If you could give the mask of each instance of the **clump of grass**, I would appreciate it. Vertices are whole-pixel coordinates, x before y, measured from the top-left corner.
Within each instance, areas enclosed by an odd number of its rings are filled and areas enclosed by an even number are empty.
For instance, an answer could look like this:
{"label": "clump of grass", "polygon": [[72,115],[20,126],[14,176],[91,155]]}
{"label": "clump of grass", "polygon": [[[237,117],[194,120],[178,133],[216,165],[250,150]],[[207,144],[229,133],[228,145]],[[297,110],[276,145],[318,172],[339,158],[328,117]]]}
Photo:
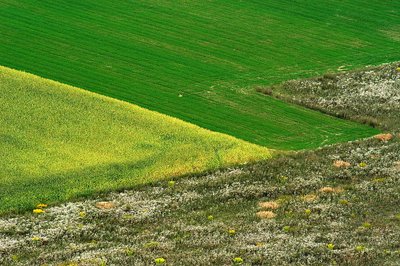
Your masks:
{"label": "clump of grass", "polygon": [[269,96],[273,96],[273,87],[256,87],[256,91],[260,93],[262,93]]}
{"label": "clump of grass", "polygon": [[288,226],[284,226],[282,229],[284,230],[282,231],[289,232],[292,230],[292,227],[287,225]]}
{"label": "clump of grass", "polygon": [[367,228],[365,229],[370,229],[372,226],[372,224],[368,222],[364,222],[362,225],[362,227]]}
{"label": "clump of grass", "polygon": [[168,182],[168,187],[173,188],[174,187],[176,182],[171,180],[171,181]]}
{"label": "clump of grass", "polygon": [[158,247],[159,247],[160,243],[155,241],[150,241],[152,242],[145,243],[143,246],[144,248],[149,249],[154,249]]}

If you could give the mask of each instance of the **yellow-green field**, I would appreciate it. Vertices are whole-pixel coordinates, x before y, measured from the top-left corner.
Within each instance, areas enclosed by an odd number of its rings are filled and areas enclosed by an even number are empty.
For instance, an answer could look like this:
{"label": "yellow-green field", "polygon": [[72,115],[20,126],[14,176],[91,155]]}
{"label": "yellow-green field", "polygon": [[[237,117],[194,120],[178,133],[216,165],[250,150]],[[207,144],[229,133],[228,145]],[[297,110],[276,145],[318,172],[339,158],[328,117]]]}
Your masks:
{"label": "yellow-green field", "polygon": [[4,67],[0,67],[0,104],[1,108],[0,125],[0,158],[0,212],[25,210],[40,202],[59,202],[97,192],[125,188],[159,179],[172,177],[270,157],[269,151],[265,148],[223,134],[212,132],[174,118],[144,109],[137,106],[102,96],[76,88]]}

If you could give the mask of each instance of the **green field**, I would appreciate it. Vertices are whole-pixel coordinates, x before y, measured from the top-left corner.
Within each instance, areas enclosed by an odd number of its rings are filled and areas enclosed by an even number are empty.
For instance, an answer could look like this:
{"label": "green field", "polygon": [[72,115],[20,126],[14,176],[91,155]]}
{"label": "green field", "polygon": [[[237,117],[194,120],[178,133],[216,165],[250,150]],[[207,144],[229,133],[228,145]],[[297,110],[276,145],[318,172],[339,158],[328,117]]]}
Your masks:
{"label": "green field", "polygon": [[[31,213],[0,215],[0,265],[49,265],[68,266],[143,265],[233,265],[293,265],[400,266],[400,122],[398,116],[400,112],[400,61],[376,67],[369,67],[356,71],[283,84],[279,91],[287,100],[305,103],[303,99],[314,99],[312,107],[331,113],[346,111],[345,117],[357,120],[360,113],[365,119],[382,122],[378,126],[390,125],[391,132],[385,141],[373,138],[328,146],[313,150],[278,154],[267,160],[174,179],[175,183],[163,180],[119,192],[103,193],[75,201],[44,208],[42,213]],[[165,117],[128,104],[6,69],[0,69],[0,84],[8,84],[5,95],[0,94],[0,105],[15,111],[9,111],[7,121],[20,127],[29,126],[22,134],[10,133],[17,137],[34,135],[41,119],[53,117],[53,122],[43,126],[44,130],[38,140],[57,139],[70,130],[47,134],[47,130],[58,130],[59,124],[54,118],[65,110],[75,138],[84,136],[75,129],[99,131],[100,137],[93,133],[95,150],[100,152],[109,138],[103,127],[135,128],[135,121],[141,122],[137,134],[143,131],[154,138],[153,124],[149,125],[148,120],[161,122],[160,131],[170,120],[185,126],[173,128],[197,128],[173,119],[156,119]],[[105,150],[126,149],[126,145],[147,145],[144,141],[132,139],[112,130],[110,134],[122,139]],[[39,192],[55,180],[42,178],[34,180],[40,184],[33,191]],[[183,132],[177,135],[190,143],[197,141]],[[111,203],[111,210],[95,206],[104,201]],[[88,184],[84,176],[94,177],[88,172],[74,179]],[[347,104],[335,106],[325,104],[331,99]],[[233,142],[225,137],[214,133],[225,144]],[[188,153],[204,147],[197,143]],[[32,109],[36,110],[36,121],[32,124]],[[13,156],[24,154],[13,148]],[[182,142],[171,146],[175,152]],[[2,144],[0,153],[10,148]],[[47,163],[60,157],[52,155]],[[71,121],[83,121],[74,127]],[[319,90],[309,90],[310,83]],[[13,103],[4,105],[2,98]],[[25,82],[38,85],[25,87]],[[59,152],[55,147],[59,142],[49,147]],[[348,165],[338,166],[338,160]],[[70,110],[76,106],[78,114]],[[145,119],[137,119],[141,114],[145,115]],[[8,164],[0,163],[1,170]],[[24,119],[25,111],[30,115]],[[14,190],[7,188],[10,195]],[[110,121],[110,116],[118,121]],[[256,148],[253,152],[263,152]],[[80,146],[86,143],[79,140]]]}
{"label": "green field", "polygon": [[6,68],[0,66],[0,104],[1,108],[0,125],[0,213],[13,210],[17,211],[26,210],[41,202],[59,202],[97,192],[132,187],[136,185],[216,168],[233,164],[268,158],[270,155],[267,149],[223,134],[212,132],[174,118],[143,109],[137,106],[24,73]]}
{"label": "green field", "polygon": [[340,141],[351,140],[375,134],[376,130],[345,121],[338,120],[258,94],[254,90],[255,85],[268,85],[292,78],[306,77],[340,69],[351,69],[359,66],[399,60],[400,34],[400,1],[364,1],[356,0],[334,1],[266,1],[262,0],[242,1],[201,1],[197,0],[155,1],[117,1],[95,0],[79,1],[41,0],[1,0],[0,5],[0,64],[22,70],[129,102],[191,122],[205,128],[224,133],[258,144],[277,149],[296,149],[311,148]]}

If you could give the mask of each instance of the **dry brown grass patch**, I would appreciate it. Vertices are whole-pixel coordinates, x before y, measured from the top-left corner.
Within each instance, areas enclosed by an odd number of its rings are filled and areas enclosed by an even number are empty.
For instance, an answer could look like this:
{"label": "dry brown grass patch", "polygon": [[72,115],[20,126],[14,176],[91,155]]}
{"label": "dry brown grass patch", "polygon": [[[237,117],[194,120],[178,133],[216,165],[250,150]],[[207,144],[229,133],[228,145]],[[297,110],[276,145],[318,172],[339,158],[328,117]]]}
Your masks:
{"label": "dry brown grass patch", "polygon": [[302,197],[303,201],[308,202],[312,202],[316,200],[317,198],[318,200],[318,196],[314,194],[308,194],[306,195],[305,195]]}
{"label": "dry brown grass patch", "polygon": [[398,161],[394,163],[394,169],[398,171],[400,171],[400,161]]}
{"label": "dry brown grass patch", "polygon": [[334,188],[335,187],[331,187],[327,186],[329,187],[322,187],[319,191],[323,193],[340,193],[344,191],[342,188],[338,187]]}
{"label": "dry brown grass patch", "polygon": [[348,162],[340,160],[338,160],[334,162],[333,165],[338,168],[346,168],[351,166],[352,165]]}
{"label": "dry brown grass patch", "polygon": [[268,201],[266,202],[259,202],[258,204],[260,208],[265,209],[271,209],[273,210],[279,208],[279,204],[277,202],[273,201]]}
{"label": "dry brown grass patch", "polygon": [[111,202],[107,202],[103,201],[105,202],[98,202],[94,205],[98,208],[101,209],[111,209],[115,207],[115,204]]}
{"label": "dry brown grass patch", "polygon": [[389,133],[387,134],[379,134],[374,136],[375,139],[377,139],[381,141],[388,141],[392,139],[393,139],[393,135]]}
{"label": "dry brown grass patch", "polygon": [[262,219],[271,219],[276,217],[276,214],[271,211],[260,211],[256,213],[256,216]]}

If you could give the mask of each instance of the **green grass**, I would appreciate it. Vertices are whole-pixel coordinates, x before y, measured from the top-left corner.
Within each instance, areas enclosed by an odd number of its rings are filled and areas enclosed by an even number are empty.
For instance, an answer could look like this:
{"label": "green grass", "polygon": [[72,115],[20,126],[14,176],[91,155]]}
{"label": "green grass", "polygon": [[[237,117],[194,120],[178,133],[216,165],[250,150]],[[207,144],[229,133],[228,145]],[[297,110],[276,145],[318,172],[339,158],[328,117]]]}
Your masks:
{"label": "green grass", "polygon": [[212,132],[174,118],[160,114],[123,102],[4,67],[0,67],[0,104],[1,108],[0,125],[0,213],[7,211],[25,210],[41,202],[58,202],[98,192],[130,187],[164,178],[172,177],[270,157],[269,151],[265,148],[219,133]]}
{"label": "green grass", "polygon": [[[400,265],[400,142],[398,117],[400,105],[398,85],[400,72],[393,72],[397,64],[393,64],[332,77],[330,87],[323,83],[320,89],[312,92],[299,82],[297,91],[288,90],[288,96],[305,99],[308,90],[309,98],[319,96],[325,99],[353,99],[345,105],[350,110],[378,110],[374,113],[366,113],[371,119],[382,120],[382,110],[386,110],[386,121],[393,126],[393,140],[381,141],[373,138],[288,154],[243,166],[174,179],[174,185],[164,180],[121,192],[104,193],[83,200],[45,208],[45,213],[20,215],[0,216],[0,265],[155,265],[155,258],[164,258],[167,265],[233,265],[233,258],[242,258],[245,265]],[[315,106],[325,111],[342,111],[344,106],[324,106],[325,101],[315,101]],[[341,83],[354,90],[354,94],[346,90],[334,91],[334,95],[324,92],[329,88],[337,88]],[[94,207],[100,200],[114,203],[114,208],[105,210]],[[259,219],[256,213],[263,211],[272,211],[276,216],[272,219]],[[269,209],[258,204],[272,200],[279,208]],[[349,166],[340,168],[334,167],[336,159],[348,162]],[[332,188],[334,193],[327,192]]]}
{"label": "green grass", "polygon": [[277,149],[303,149],[368,136],[377,132],[372,129],[325,116],[315,112],[296,107],[256,93],[253,88],[257,85],[269,85],[293,78],[307,77],[327,72],[390,61],[399,60],[400,30],[400,1],[367,1],[356,0],[334,1],[266,1],[262,0],[242,1],[201,1],[197,0],[181,1],[108,1],[104,0],[64,1],[3,0],[0,4],[0,55],[0,64],[26,71],[136,104],[146,108],[170,115],[212,130],[229,134],[254,143]]}

